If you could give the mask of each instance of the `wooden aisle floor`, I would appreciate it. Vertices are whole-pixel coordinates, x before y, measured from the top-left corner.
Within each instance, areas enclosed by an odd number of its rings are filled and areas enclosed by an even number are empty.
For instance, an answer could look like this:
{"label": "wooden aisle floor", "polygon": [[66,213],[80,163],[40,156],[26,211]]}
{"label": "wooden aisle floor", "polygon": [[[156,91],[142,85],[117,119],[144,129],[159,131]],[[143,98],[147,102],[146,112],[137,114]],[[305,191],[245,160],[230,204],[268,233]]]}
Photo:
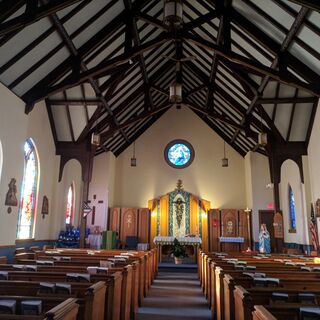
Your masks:
{"label": "wooden aisle floor", "polygon": [[170,272],[159,272],[159,273],[141,307],[138,314],[138,320],[178,320],[182,319],[207,320],[211,319],[211,313],[205,298],[200,287],[199,281],[196,273]]}

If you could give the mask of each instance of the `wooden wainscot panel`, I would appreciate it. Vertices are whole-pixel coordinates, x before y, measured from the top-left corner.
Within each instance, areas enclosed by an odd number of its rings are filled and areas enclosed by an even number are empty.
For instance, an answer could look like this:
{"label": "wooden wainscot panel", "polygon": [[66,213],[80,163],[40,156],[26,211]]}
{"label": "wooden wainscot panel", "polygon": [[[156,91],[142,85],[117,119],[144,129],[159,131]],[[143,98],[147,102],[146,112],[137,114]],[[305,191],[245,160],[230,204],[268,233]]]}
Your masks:
{"label": "wooden wainscot panel", "polygon": [[140,208],[139,211],[139,225],[138,232],[139,242],[144,243],[149,243],[150,239],[149,240],[150,230],[150,212],[148,208]]}
{"label": "wooden wainscot panel", "polygon": [[220,251],[219,241],[220,233],[220,211],[217,209],[210,209],[208,214],[208,218],[209,238],[209,251]]}
{"label": "wooden wainscot panel", "polygon": [[244,239],[244,243],[241,244],[241,250],[245,250],[252,245],[249,242],[249,230],[248,226],[250,225],[250,221],[248,221],[248,216],[250,220],[250,216],[248,212],[248,214],[243,210],[239,210],[239,237],[243,237]]}
{"label": "wooden wainscot panel", "polygon": [[110,208],[109,211],[109,230],[111,230],[120,233],[120,212],[121,212],[120,208]]}
{"label": "wooden wainscot panel", "polygon": [[137,236],[138,234],[138,209],[136,208],[122,208],[121,211],[121,224],[120,241],[123,243],[127,242],[126,241],[126,237],[129,236]]}
{"label": "wooden wainscot panel", "polygon": [[[238,235],[238,210],[236,209],[222,209],[221,212],[221,235],[224,237],[237,237]],[[223,247],[223,251],[238,251],[239,245],[235,243],[224,243],[222,247]]]}
{"label": "wooden wainscot panel", "polygon": [[254,310],[255,309],[252,314],[253,316],[253,320],[277,320],[265,307],[260,305],[258,305],[254,306]]}

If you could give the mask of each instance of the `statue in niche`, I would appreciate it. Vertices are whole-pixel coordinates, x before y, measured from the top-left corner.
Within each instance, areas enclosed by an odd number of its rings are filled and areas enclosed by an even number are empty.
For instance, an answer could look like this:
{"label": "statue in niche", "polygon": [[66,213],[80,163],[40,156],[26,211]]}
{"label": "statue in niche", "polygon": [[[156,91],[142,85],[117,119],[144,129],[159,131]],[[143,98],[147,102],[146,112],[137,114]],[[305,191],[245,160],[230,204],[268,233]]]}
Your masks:
{"label": "statue in niche", "polygon": [[9,189],[6,195],[5,204],[7,206],[16,206],[18,205],[18,201],[16,196],[17,190],[16,183],[16,179],[14,178],[13,177],[8,185]]}
{"label": "statue in niche", "polygon": [[183,198],[178,198],[174,203],[176,211],[176,221],[179,229],[181,226],[181,225],[184,209],[184,204],[185,202],[181,199]]}

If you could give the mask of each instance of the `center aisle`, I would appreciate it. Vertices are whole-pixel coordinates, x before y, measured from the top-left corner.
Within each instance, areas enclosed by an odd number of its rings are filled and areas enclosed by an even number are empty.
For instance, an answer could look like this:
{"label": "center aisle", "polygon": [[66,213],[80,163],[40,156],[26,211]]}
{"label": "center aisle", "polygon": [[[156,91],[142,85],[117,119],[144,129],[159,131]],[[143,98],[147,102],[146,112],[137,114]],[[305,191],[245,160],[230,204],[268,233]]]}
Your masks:
{"label": "center aisle", "polygon": [[153,284],[138,313],[138,320],[158,320],[199,319],[207,320],[211,319],[211,313],[200,286],[197,273],[171,272],[159,272],[159,273]]}

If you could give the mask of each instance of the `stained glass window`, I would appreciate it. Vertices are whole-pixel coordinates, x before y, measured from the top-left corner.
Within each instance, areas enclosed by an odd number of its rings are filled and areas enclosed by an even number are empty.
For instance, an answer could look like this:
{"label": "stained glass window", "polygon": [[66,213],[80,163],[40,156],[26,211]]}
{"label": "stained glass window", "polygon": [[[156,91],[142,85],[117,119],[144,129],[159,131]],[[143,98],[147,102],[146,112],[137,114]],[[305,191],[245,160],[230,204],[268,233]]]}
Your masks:
{"label": "stained glass window", "polygon": [[25,239],[32,238],[34,233],[35,215],[35,211],[37,198],[38,178],[38,160],[34,144],[31,139],[27,139],[24,145],[24,158],[25,162],[24,169],[24,174],[21,191],[20,209],[19,210],[17,230],[17,239]]}
{"label": "stained glass window", "polygon": [[184,168],[190,165],[193,160],[194,156],[194,152],[193,148],[190,143],[184,140],[175,140],[171,142],[170,142],[165,149],[165,155],[164,155],[166,160],[169,165],[175,168]]}
{"label": "stained glass window", "polygon": [[71,225],[73,223],[74,207],[74,187],[72,182],[68,190],[67,201],[66,216],[66,220],[65,220],[67,225]]}
{"label": "stained glass window", "polygon": [[295,230],[296,228],[296,215],[295,204],[294,195],[291,187],[289,184],[289,216],[290,228],[291,230]]}

